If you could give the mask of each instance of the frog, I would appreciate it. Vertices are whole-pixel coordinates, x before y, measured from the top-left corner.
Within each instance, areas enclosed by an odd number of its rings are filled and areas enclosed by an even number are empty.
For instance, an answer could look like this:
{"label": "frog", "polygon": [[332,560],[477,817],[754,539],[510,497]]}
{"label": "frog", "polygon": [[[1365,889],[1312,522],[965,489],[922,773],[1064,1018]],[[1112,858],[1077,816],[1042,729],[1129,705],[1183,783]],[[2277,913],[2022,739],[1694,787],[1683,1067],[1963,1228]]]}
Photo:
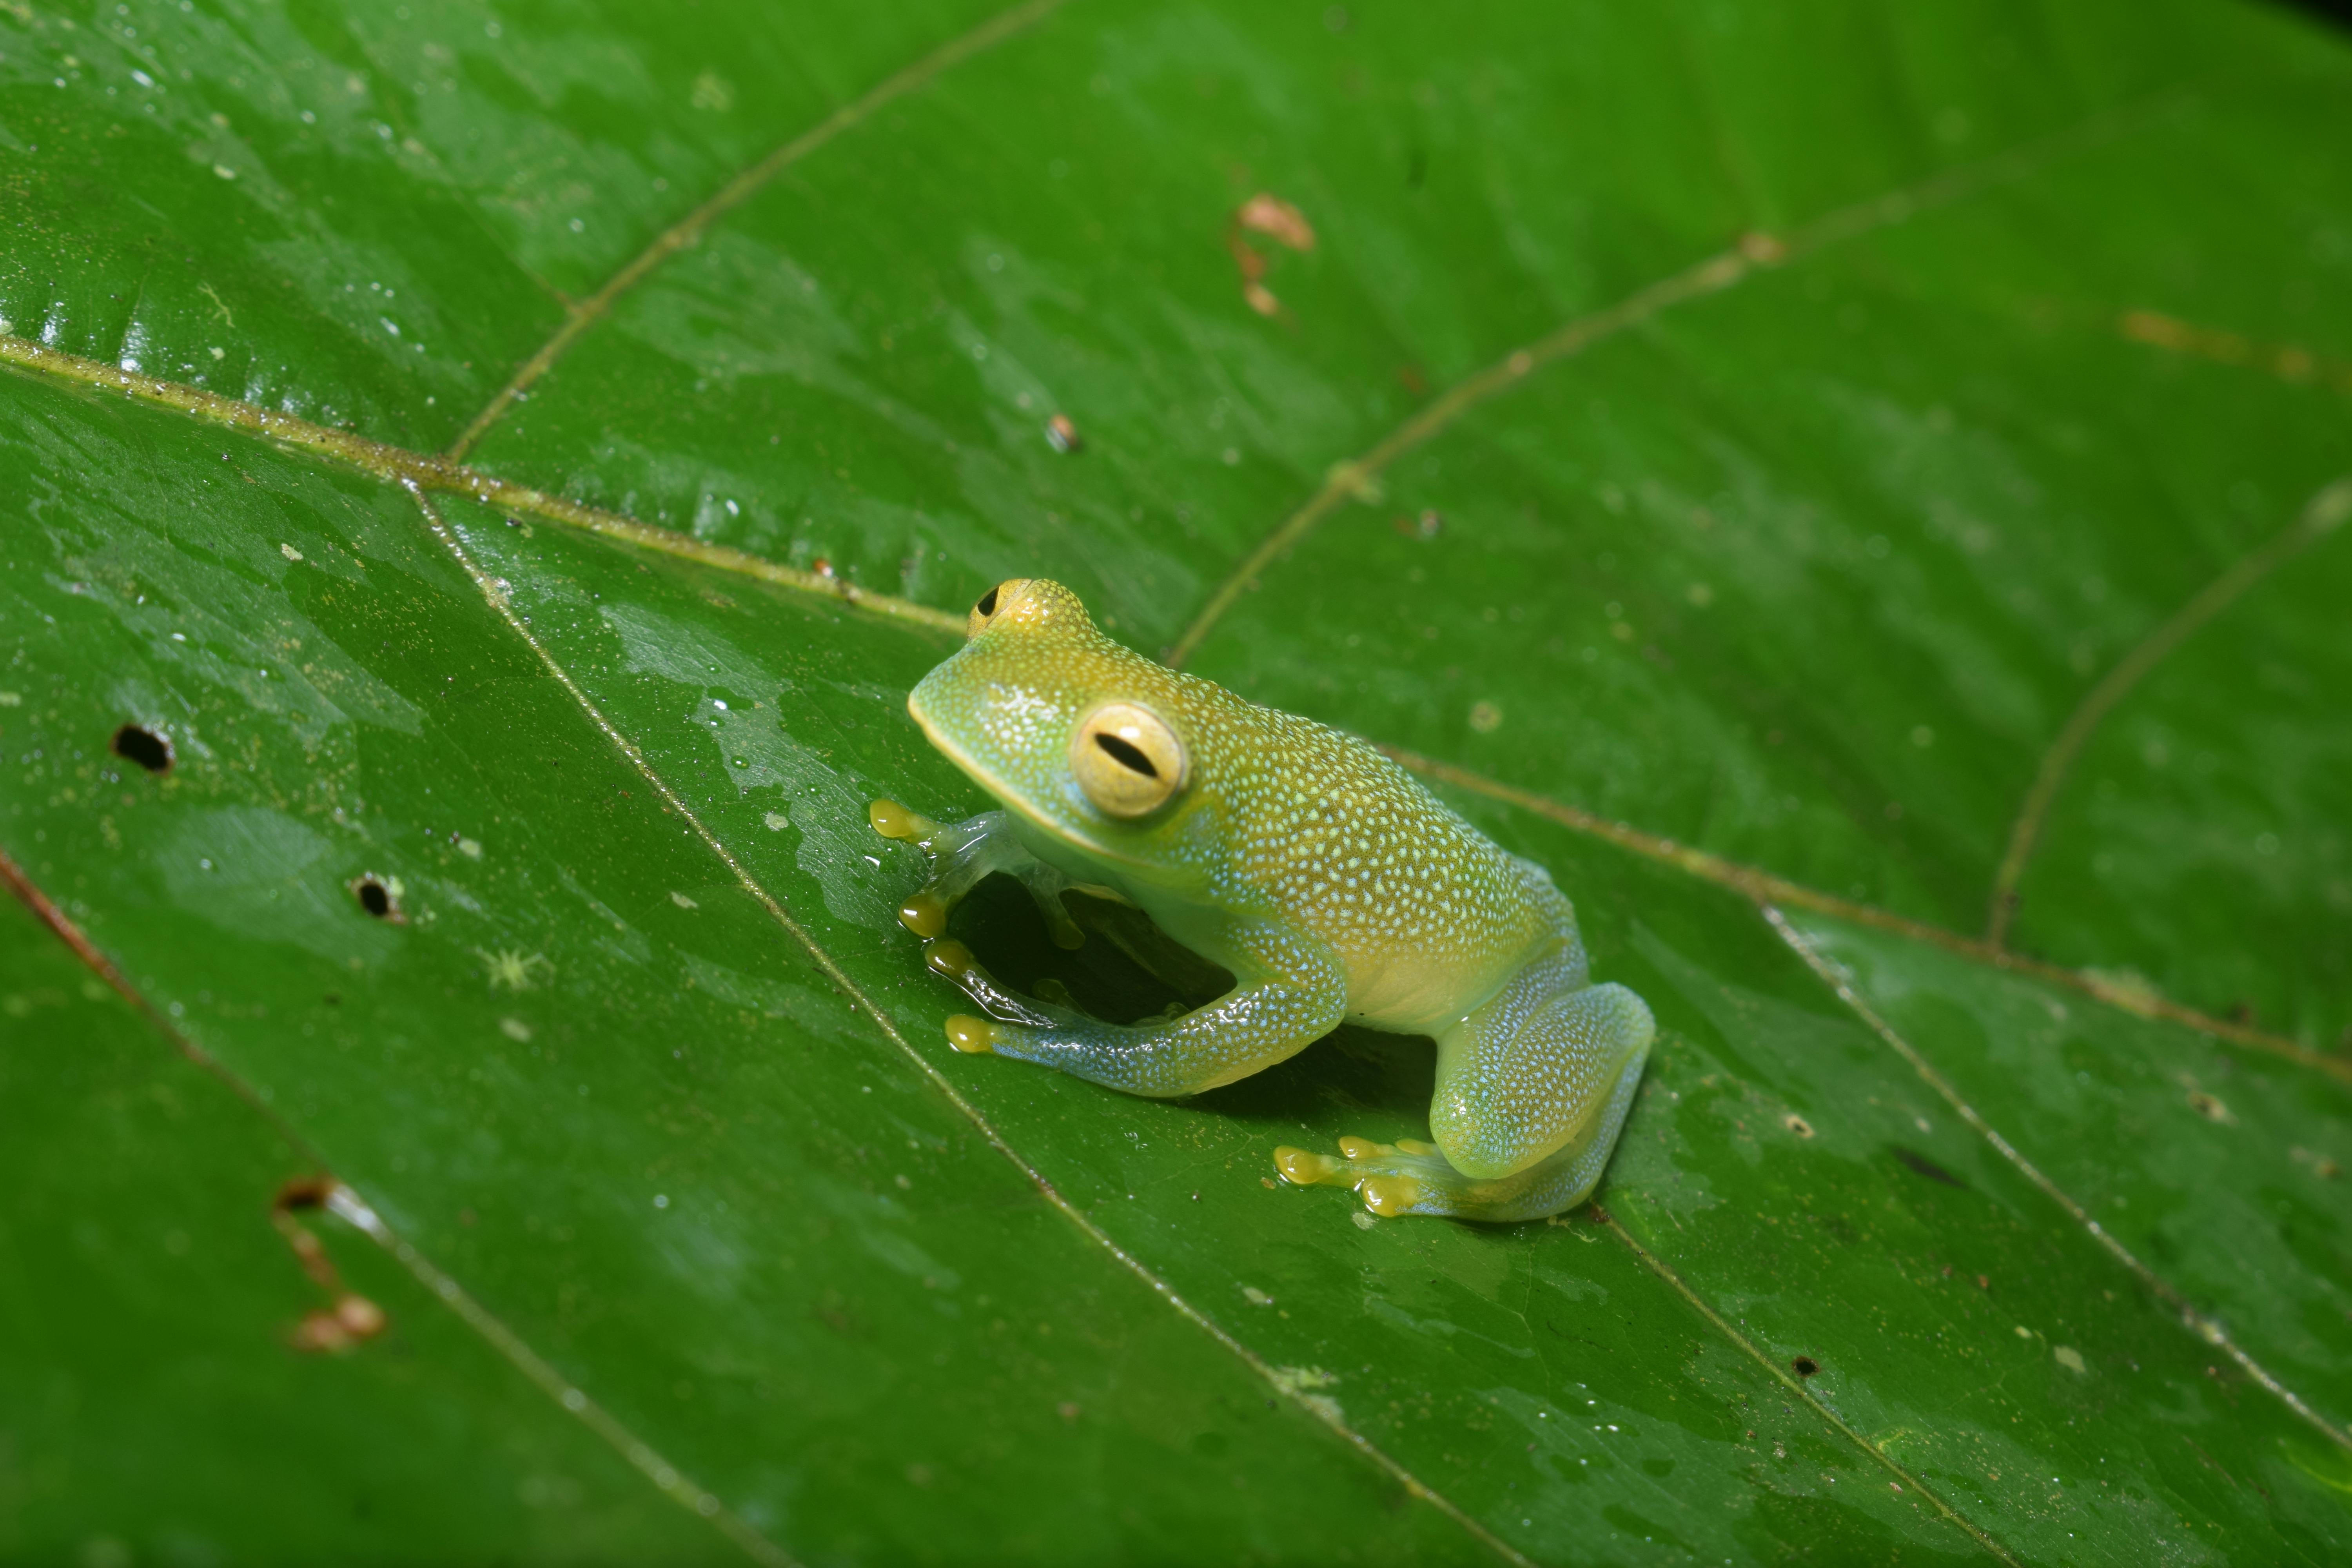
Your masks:
{"label": "frog", "polygon": [[[918,681],[907,707],[924,737],[999,806],[963,822],[941,823],[887,798],[868,807],[877,832],[922,849],[930,875],[898,912],[934,971],[957,984],[982,1011],[950,1016],[944,1031],[955,1049],[1041,1065],[1133,1096],[1192,1097],[1282,1063],[1346,1023],[1434,1039],[1437,1063],[1427,1140],[1340,1137],[1336,1154],[1282,1145],[1272,1159],[1286,1184],[1350,1188],[1370,1215],[1505,1223],[1556,1216],[1594,1191],[1633,1104],[1656,1029],[1651,1009],[1622,983],[1593,983],[1573,907],[1543,867],[1504,851],[1379,749],[1338,729],[1264,705],[1140,655],[1097,628],[1076,593],[1034,576],[998,582],[969,611],[963,644]],[[1231,974],[1231,989],[1201,1005],[1122,1025],[1101,1020],[1058,998],[1012,992],[945,932],[950,913],[982,879],[1002,872],[1024,884],[1055,941],[1067,949],[1085,940],[1064,897],[1073,890],[1136,906],[1169,937]]]}

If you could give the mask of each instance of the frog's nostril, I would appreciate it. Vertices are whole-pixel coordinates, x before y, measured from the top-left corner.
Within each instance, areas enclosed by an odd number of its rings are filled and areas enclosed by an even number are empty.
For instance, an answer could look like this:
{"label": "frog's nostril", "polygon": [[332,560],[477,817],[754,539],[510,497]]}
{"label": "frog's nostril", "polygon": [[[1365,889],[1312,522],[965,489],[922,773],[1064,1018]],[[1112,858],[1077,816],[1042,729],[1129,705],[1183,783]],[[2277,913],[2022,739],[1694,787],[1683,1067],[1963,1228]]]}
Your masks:
{"label": "frog's nostril", "polygon": [[994,615],[999,596],[999,587],[992,586],[977,603],[975,608],[978,615],[984,617]]}

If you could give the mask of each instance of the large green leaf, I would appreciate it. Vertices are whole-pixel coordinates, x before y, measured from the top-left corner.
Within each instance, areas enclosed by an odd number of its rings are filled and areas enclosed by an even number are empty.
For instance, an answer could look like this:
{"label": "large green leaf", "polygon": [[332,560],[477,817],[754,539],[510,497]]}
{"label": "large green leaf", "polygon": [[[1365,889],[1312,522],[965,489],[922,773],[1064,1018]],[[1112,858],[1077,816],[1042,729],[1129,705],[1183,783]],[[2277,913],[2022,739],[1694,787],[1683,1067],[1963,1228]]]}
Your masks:
{"label": "large green leaf", "polygon": [[[2352,53],[2289,16],[2232,5],[1217,8],[1085,0],[1020,7],[248,6],[191,3],[0,12],[0,839],[28,909],[1,936],[0,1552],[96,1561],[505,1558],[2325,1562],[2348,1550],[2352,1072],[2330,1047],[2352,1020],[2344,411],[2352,383]],[[1197,1102],[1148,1103],[945,1046],[956,1005],[890,914],[921,868],[865,826],[877,794],[942,814],[982,805],[901,709],[981,586],[1013,571],[1061,577],[1133,644],[1391,746],[1576,897],[1601,971],[1652,1001],[1662,1043],[1598,1206],[1545,1226],[1373,1222],[1335,1194],[1273,1188],[1272,1147],[1423,1130],[1427,1046],[1354,1030]],[[982,894],[958,930],[1020,983],[1053,973],[1107,1011],[1161,1002],[1099,942],[1063,961],[1018,899]],[[291,1326],[330,1303],[286,1239],[307,1235],[390,1327],[331,1355],[294,1350]],[[1239,223],[1257,192],[1297,205],[1312,247]],[[282,1183],[331,1173],[328,1212],[272,1215]],[[108,748],[126,722],[173,745],[163,774]]]}

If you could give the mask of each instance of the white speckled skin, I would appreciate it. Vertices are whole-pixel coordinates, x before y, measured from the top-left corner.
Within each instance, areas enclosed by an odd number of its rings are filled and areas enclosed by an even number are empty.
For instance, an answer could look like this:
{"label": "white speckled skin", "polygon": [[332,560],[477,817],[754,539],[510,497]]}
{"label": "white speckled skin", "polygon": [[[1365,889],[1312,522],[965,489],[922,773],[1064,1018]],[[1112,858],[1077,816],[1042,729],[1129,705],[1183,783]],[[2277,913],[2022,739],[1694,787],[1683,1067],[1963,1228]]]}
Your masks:
{"label": "white speckled skin", "polygon": [[[1164,668],[1101,635],[1066,588],[1034,578],[1002,584],[967,644],[918,684],[908,708],[931,742],[1007,808],[956,829],[965,845],[992,840],[995,865],[1028,858],[1002,845],[1007,832],[1054,872],[1031,883],[1045,900],[1061,880],[1106,885],[1148,910],[1172,937],[1232,970],[1238,984],[1227,996],[1176,1019],[1121,1027],[1052,1007],[993,1008],[1031,1026],[986,1026],[986,1047],[1147,1096],[1185,1095],[1243,1077],[1293,1055],[1344,1020],[1439,1039],[1438,1091],[1431,1110],[1436,1149],[1349,1144],[1369,1153],[1341,1163],[1285,1150],[1284,1174],[1357,1187],[1375,1211],[1503,1219],[1555,1212],[1589,1193],[1614,1141],[1654,1031],[1646,1006],[1621,985],[1591,986],[1571,908],[1542,868],[1506,854],[1369,745],[1314,721],[1246,702],[1211,682]],[[1156,813],[1125,821],[1097,808],[1070,771],[1071,737],[1087,716],[1110,700],[1139,704],[1172,728],[1186,753],[1183,784]],[[964,888],[934,884],[950,903]]]}

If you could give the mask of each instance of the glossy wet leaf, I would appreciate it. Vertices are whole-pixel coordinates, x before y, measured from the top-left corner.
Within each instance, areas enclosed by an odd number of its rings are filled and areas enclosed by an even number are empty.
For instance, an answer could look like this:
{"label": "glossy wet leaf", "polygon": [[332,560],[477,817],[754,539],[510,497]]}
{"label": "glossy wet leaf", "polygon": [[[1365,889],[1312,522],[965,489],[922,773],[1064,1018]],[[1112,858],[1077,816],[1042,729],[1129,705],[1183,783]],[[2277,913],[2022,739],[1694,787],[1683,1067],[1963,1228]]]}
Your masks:
{"label": "glossy wet leaf", "polygon": [[[0,947],[10,1349],[0,1356],[0,1545],[21,1556],[789,1556],[799,1560],[2330,1562],[2347,1535],[2347,1075],[2319,1051],[2348,1023],[2342,539],[2322,532],[2154,666],[2074,754],[2017,884],[2008,942],[2091,981],[1888,931],[1882,910],[1973,938],[2037,769],[2093,685],[2338,476],[2352,367],[2352,55],[2290,17],[2233,6],[1304,9],[1116,5],[984,8],[223,7],[0,12],[0,313],[11,336],[427,453],[448,446],[567,320],[579,331],[468,447],[482,470],[955,615],[999,574],[1061,577],[1119,635],[1244,690],[1471,772],[1446,796],[1575,896],[1600,972],[1650,999],[1663,1037],[1598,1211],[1514,1228],[1369,1221],[1339,1194],[1275,1189],[1272,1148],[1425,1131],[1428,1047],[1357,1030],[1193,1103],[1146,1103],[945,1046],[950,992],[892,918],[920,868],[865,823],[878,794],[942,816],[983,804],[906,721],[902,696],[953,634],[368,474],[54,374],[0,379],[0,847],[156,1012],[137,1015],[24,917]],[[982,892],[957,926],[1005,975],[1135,1014],[1163,1005],[1101,908],[1077,960],[1051,949],[1020,896]],[[305,1219],[388,1331],[325,1359],[287,1342],[322,1298],[270,1219],[281,1184],[326,1171],[378,1220]],[[1771,921],[1683,860],[1580,832],[1496,790],[1599,812],[1832,894]],[[765,168],[625,289],[599,289],[741,171]],[[1304,250],[1234,216],[1261,190],[1312,226]],[[1328,500],[1226,595],[1219,587],[1320,491]],[[2153,1018],[2154,995],[2242,1026]]]}

